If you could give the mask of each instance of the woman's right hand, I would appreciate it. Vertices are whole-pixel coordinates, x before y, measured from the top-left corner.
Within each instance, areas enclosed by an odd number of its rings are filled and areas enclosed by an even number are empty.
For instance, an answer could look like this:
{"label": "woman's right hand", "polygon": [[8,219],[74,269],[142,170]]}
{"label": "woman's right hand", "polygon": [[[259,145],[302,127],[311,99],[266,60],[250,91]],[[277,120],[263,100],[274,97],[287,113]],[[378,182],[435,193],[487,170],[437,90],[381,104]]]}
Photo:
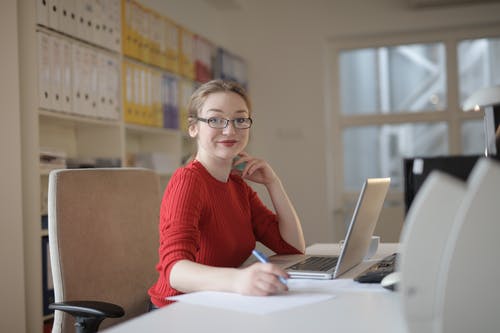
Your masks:
{"label": "woman's right hand", "polygon": [[236,292],[243,295],[260,296],[265,296],[284,292],[288,290],[288,287],[279,280],[278,276],[288,279],[288,274],[282,269],[274,264],[266,263],[256,263],[243,269],[239,269],[234,282],[234,288]]}

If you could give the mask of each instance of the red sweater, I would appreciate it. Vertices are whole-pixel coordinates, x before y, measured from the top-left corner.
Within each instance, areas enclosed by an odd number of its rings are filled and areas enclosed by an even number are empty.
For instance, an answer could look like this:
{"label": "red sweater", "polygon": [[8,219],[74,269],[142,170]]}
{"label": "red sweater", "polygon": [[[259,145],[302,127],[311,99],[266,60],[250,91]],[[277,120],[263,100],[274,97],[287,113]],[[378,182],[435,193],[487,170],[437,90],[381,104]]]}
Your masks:
{"label": "red sweater", "polygon": [[148,290],[152,302],[157,306],[163,306],[172,303],[164,299],[181,293],[171,287],[169,281],[170,272],[174,264],[181,259],[186,259],[202,264],[219,267],[239,267],[250,255],[255,246],[256,241],[259,241],[275,252],[282,254],[301,253],[281,238],[278,225],[277,216],[266,207],[251,188],[240,176],[231,175],[227,183],[221,182],[211,176],[201,163],[195,160],[185,167],[178,169],[173,175],[165,191],[161,205],[159,229],[160,234],[159,261],[156,267],[159,274],[158,281]]}

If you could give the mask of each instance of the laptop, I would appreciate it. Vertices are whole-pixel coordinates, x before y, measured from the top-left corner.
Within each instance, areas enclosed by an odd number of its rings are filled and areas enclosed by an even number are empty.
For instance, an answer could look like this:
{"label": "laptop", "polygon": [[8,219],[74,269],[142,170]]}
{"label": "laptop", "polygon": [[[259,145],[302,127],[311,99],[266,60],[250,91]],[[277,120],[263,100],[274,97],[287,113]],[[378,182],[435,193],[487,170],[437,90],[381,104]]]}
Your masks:
{"label": "laptop", "polygon": [[271,262],[285,268],[291,278],[328,279],[334,279],[356,266],[363,261],[370,245],[372,236],[385,200],[388,190],[390,182],[390,178],[368,178],[364,183],[360,194],[339,256],[311,255],[276,255],[271,257]]}

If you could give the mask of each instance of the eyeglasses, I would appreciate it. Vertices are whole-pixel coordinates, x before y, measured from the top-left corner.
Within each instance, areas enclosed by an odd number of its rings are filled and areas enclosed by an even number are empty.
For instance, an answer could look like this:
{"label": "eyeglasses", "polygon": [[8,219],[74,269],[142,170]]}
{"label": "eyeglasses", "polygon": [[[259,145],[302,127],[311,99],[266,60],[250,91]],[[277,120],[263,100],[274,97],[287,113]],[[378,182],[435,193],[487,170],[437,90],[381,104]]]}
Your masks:
{"label": "eyeglasses", "polygon": [[209,127],[217,129],[222,129],[227,127],[230,121],[231,123],[232,121],[233,126],[238,129],[246,129],[250,128],[253,122],[251,118],[240,118],[230,119],[215,117],[207,118],[209,119],[205,118],[196,117],[197,120],[202,121],[208,124]]}

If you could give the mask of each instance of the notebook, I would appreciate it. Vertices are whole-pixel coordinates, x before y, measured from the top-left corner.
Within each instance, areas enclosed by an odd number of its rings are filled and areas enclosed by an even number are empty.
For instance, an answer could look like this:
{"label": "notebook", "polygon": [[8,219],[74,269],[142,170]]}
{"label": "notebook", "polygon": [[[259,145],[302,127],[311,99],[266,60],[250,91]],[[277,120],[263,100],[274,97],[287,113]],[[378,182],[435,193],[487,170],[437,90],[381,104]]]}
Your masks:
{"label": "notebook", "polygon": [[361,263],[367,252],[385,199],[387,194],[390,182],[390,178],[368,178],[364,183],[358,198],[346,235],[342,249],[339,256],[291,255],[284,256],[276,255],[270,258],[272,262],[285,268],[291,278],[330,279],[336,278]]}

